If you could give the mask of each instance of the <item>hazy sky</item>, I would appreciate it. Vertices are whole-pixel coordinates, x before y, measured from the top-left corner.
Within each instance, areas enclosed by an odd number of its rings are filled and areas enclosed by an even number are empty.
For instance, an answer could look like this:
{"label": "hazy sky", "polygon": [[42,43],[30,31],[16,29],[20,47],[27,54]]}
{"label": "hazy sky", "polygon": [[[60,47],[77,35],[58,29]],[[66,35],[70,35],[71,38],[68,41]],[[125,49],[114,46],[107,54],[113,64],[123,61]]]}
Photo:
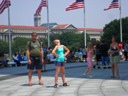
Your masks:
{"label": "hazy sky", "polygon": [[[86,12],[86,26],[89,28],[102,28],[108,23],[112,20],[117,19],[119,19],[119,9],[112,9],[107,11],[103,11],[104,8],[108,7],[112,0],[85,0]],[[77,27],[83,27],[83,9],[79,9],[71,11],[66,12],[65,9],[67,7],[73,2],[76,0],[49,0],[49,6],[50,22],[55,22],[59,24],[72,24]],[[41,1],[42,0],[11,0],[10,14],[11,20],[11,25],[28,25],[32,26],[34,25],[34,21],[33,16],[35,12]],[[0,25],[7,25],[8,23],[8,19],[7,8],[0,16]],[[122,17],[124,17],[128,16],[128,0],[122,0]],[[47,19],[46,13],[47,14],[46,8],[43,8],[41,14],[42,19],[42,23],[46,23]],[[3,0],[0,0],[1,1]]]}

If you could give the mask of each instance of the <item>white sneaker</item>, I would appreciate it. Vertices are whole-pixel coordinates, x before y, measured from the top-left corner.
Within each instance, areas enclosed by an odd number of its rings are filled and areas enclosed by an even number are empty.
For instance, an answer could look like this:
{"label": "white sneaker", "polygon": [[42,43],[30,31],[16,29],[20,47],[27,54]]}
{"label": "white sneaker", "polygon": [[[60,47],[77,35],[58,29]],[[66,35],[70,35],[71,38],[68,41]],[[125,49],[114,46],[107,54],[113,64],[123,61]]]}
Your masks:
{"label": "white sneaker", "polygon": [[86,76],[86,74],[84,73],[81,75]]}
{"label": "white sneaker", "polygon": [[94,76],[89,76],[90,79],[94,78],[92,77]]}

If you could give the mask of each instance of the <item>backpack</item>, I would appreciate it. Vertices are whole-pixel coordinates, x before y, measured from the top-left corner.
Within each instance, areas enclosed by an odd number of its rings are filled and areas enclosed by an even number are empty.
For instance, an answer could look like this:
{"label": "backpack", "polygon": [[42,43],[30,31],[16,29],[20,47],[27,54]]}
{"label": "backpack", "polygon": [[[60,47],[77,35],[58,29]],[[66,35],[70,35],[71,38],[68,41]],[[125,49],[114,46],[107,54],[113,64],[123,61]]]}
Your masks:
{"label": "backpack", "polygon": [[[32,49],[31,46],[32,40],[31,42],[30,40],[29,45],[30,51]],[[41,48],[41,43],[38,39],[37,41],[39,42]]]}

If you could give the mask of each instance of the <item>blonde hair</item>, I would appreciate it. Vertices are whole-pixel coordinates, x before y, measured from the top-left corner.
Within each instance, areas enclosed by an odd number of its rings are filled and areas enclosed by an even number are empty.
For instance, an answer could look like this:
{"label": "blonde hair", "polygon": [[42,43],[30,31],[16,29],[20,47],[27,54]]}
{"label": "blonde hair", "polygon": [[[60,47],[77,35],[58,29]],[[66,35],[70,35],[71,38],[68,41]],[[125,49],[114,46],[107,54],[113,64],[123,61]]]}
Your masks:
{"label": "blonde hair", "polygon": [[87,51],[88,53],[91,49],[92,51],[92,45],[93,44],[89,43],[87,45]]}
{"label": "blonde hair", "polygon": [[54,42],[54,43],[58,42],[60,45],[60,40],[59,39],[55,39]]}

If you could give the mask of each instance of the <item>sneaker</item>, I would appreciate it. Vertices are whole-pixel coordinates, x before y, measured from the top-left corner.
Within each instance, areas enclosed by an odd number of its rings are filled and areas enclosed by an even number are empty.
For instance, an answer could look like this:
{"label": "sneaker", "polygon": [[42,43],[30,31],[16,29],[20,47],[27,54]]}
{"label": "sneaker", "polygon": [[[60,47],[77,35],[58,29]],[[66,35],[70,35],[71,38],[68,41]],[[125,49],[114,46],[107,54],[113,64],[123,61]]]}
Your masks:
{"label": "sneaker", "polygon": [[55,83],[54,88],[58,88],[58,84],[56,84]]}
{"label": "sneaker", "polygon": [[90,79],[94,78],[92,77],[94,76],[89,76]]}
{"label": "sneaker", "polygon": [[68,86],[67,83],[64,83],[63,86],[66,86],[64,87]]}
{"label": "sneaker", "polygon": [[81,75],[86,76],[86,74],[84,73]]}

